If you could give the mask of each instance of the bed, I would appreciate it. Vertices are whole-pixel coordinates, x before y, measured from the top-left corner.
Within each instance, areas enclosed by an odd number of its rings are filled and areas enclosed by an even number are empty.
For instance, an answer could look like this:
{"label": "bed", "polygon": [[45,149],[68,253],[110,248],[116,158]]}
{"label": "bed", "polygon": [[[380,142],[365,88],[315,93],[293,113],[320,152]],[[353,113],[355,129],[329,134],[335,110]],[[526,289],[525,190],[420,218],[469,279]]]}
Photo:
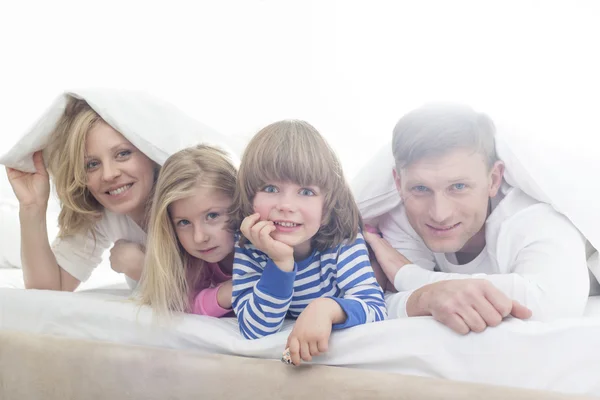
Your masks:
{"label": "bed", "polygon": [[[461,382],[505,387],[552,391],[556,393],[600,396],[600,297],[590,297],[585,318],[548,323],[507,320],[497,328],[488,328],[483,334],[457,335],[429,317],[393,320],[361,326],[333,333],[329,353],[316,359],[313,363],[347,368],[349,382],[357,369],[383,373],[393,373],[405,380],[412,376]],[[269,366],[264,370],[280,374],[282,369],[294,369],[275,361],[280,358],[292,321],[286,321],[283,331],[270,337],[254,341],[243,340],[234,318],[219,319],[193,315],[180,315],[168,323],[154,320],[148,308],[138,306],[129,299],[129,291],[122,279],[104,266],[99,269],[105,283],[81,288],[78,292],[72,293],[18,289],[21,271],[14,269],[0,269],[0,330],[13,349],[16,341],[32,351],[53,338],[59,347],[81,346],[84,352],[110,344],[126,353],[142,346],[148,357],[161,349],[170,349],[177,358],[192,353],[200,360],[226,360],[233,365],[248,363],[247,358],[252,358],[260,365]],[[114,353],[109,352],[104,362],[115,365]],[[171,373],[188,366],[174,362]],[[261,379],[268,381],[270,372]],[[470,386],[460,386],[467,392]]]}
{"label": "bed", "polygon": [[[242,338],[234,319],[181,315],[166,325],[153,320],[149,309],[137,307],[129,298],[131,292],[122,277],[112,272],[105,261],[75,293],[23,290],[22,272],[15,268],[0,268],[0,399],[44,398],[49,400],[72,398],[245,398],[394,398],[449,399],[486,398],[553,399],[600,395],[600,297],[591,297],[584,318],[545,323],[510,319],[480,334],[458,335],[428,317],[384,321],[336,332],[332,335],[329,353],[315,359],[313,365],[298,368],[288,367],[279,362],[292,322],[288,320],[281,333],[251,342]],[[597,248],[600,241],[593,190],[584,174],[569,182],[578,189],[551,191],[555,174],[547,173],[546,165],[560,165],[564,177],[565,169],[591,171],[583,158],[579,164],[553,158],[555,153],[534,146],[536,156],[547,156],[547,162],[520,152],[518,145],[511,150],[525,161],[538,160],[538,169],[512,162],[514,182],[527,186],[518,179],[531,175],[541,179],[532,187],[531,196],[551,197],[552,204],[571,219]],[[20,262],[16,202],[10,198],[9,188],[0,181],[0,227],[4,233],[0,245],[0,266],[17,266]],[[55,236],[58,207],[54,200],[48,212],[49,236]],[[366,197],[373,197],[372,176],[385,176],[368,167],[364,176]],[[27,161],[33,148],[22,148],[12,162]],[[512,153],[499,148],[500,154],[510,162]],[[536,171],[546,171],[546,181],[535,175]],[[361,189],[353,186],[358,200],[362,200]],[[390,165],[380,165],[389,176]],[[384,189],[393,182],[380,181]],[[540,119],[530,118],[537,125]]]}
{"label": "bed", "polygon": [[475,398],[533,400],[585,399],[590,397],[503,387],[401,375],[390,373],[322,366],[287,368],[276,361],[221,355],[204,355],[196,352],[123,345],[30,334],[0,331],[0,397],[4,399],[106,399],[121,400],[138,398],[149,399],[196,399],[200,398],[257,399],[271,400],[284,398],[299,399],[315,398],[338,399],[471,399]]}

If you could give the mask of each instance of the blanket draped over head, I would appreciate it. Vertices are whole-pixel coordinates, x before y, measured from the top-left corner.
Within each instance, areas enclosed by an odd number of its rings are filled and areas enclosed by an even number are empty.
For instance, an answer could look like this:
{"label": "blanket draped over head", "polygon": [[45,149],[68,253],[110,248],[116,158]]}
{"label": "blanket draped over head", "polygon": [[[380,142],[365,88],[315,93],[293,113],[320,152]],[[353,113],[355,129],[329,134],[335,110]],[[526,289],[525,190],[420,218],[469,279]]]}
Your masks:
{"label": "blanket draped over head", "polygon": [[84,99],[101,118],[151,159],[160,165],[171,155],[181,149],[201,143],[215,145],[231,153],[228,137],[217,132],[186,114],[170,103],[141,91],[109,89],[83,89],[66,92],[57,97],[49,108],[9,151],[0,158],[0,164],[27,172],[35,172],[32,155],[36,151],[46,149],[51,135],[66,106],[69,97]]}

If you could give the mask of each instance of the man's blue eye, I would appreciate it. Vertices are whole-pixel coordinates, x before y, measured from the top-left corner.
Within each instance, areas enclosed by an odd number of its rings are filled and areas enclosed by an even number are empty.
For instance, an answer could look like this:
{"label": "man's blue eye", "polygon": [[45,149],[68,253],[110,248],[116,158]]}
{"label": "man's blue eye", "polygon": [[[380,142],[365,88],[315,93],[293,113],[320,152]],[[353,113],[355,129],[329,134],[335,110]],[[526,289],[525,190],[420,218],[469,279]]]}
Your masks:
{"label": "man's blue eye", "polygon": [[422,185],[418,185],[418,186],[413,187],[413,191],[414,190],[418,192],[424,192],[428,191],[428,188]]}
{"label": "man's blue eye", "polygon": [[457,183],[453,185],[453,188],[457,190],[462,190],[466,188],[467,187],[466,184],[462,183]]}

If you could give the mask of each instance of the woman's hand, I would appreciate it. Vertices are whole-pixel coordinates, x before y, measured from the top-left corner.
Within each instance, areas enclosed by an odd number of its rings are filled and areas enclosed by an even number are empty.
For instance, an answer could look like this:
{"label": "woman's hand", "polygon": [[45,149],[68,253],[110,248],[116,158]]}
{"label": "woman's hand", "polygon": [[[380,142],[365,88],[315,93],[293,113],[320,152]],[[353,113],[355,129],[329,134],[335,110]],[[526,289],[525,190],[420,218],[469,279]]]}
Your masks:
{"label": "woman's hand", "polygon": [[145,248],[140,244],[123,239],[119,239],[114,244],[110,251],[110,256],[109,260],[112,268],[115,272],[122,273],[136,281],[140,281],[144,264]]}
{"label": "woman's hand", "polygon": [[11,168],[6,168],[8,179],[17,198],[21,207],[41,207],[46,208],[49,199],[50,189],[49,176],[44,164],[42,153],[43,152],[39,151],[33,154],[33,159],[36,172],[32,173],[25,172]]}

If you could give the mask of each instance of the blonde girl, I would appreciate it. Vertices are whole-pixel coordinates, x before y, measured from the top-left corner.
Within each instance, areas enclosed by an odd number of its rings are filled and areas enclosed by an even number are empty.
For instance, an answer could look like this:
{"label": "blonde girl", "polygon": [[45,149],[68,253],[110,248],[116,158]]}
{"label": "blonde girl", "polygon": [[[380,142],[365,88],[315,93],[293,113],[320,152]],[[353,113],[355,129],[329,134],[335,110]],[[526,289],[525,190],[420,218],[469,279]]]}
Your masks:
{"label": "blonde girl", "polygon": [[149,233],[145,265],[140,286],[141,303],[151,305],[158,315],[167,315],[173,312],[185,312],[219,317],[231,312],[231,280],[234,246],[234,234],[229,228],[229,211],[236,186],[236,169],[225,152],[215,147],[201,145],[182,150],[169,157],[163,166],[157,182],[150,217]]}

